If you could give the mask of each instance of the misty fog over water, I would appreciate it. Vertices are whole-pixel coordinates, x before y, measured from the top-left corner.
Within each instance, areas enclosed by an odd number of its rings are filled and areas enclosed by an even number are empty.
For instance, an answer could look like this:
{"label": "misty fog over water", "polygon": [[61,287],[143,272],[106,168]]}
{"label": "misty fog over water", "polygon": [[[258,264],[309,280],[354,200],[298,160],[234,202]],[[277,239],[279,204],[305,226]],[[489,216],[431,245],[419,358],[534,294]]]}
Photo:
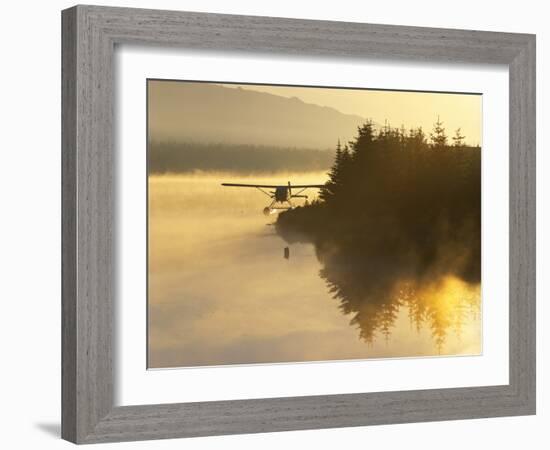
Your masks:
{"label": "misty fog over water", "polygon": [[[425,293],[435,297],[445,306],[437,310],[445,324],[445,338],[443,344],[435,338],[428,325],[418,327],[411,319],[412,313],[405,304],[395,309],[396,319],[388,331],[377,335],[370,343],[361,338],[358,327],[340,307],[320,273],[322,266],[317,257],[313,244],[299,243],[289,245],[275,231],[272,225],[277,216],[264,216],[261,211],[271,200],[256,189],[234,189],[221,187],[220,182],[317,184],[326,182],[326,172],[287,173],[247,176],[211,172],[203,174],[149,175],[149,239],[148,346],[150,367],[169,367],[207,365],[239,364],[456,354],[480,354],[481,348],[479,286],[466,286],[453,280],[438,280]],[[455,300],[462,295],[477,296],[477,300],[464,304]],[[291,257],[284,259],[284,249],[288,245]]]}

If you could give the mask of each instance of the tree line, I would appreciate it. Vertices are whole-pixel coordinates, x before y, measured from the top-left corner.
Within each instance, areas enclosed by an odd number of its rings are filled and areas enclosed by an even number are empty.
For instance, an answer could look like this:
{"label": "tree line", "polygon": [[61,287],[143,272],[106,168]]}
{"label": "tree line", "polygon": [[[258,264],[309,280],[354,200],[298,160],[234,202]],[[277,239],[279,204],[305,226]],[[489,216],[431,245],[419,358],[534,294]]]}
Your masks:
{"label": "tree line", "polygon": [[148,172],[152,174],[175,173],[187,173],[197,171],[207,171],[230,172],[246,174],[255,173],[266,173],[300,171],[324,171],[331,167],[334,156],[334,149],[293,148],[287,147],[218,143],[174,142],[153,141],[148,144]]}
{"label": "tree line", "polygon": [[318,257],[323,266],[321,274],[344,312],[355,314],[355,323],[363,324],[362,336],[372,336],[376,328],[371,318],[380,316],[391,323],[397,306],[394,289],[405,281],[417,286],[451,275],[468,283],[480,283],[481,273],[481,147],[466,145],[460,128],[449,138],[439,117],[429,135],[420,128],[394,128],[387,124],[377,129],[370,120],[358,128],[355,139],[343,145],[338,142],[328,182],[320,192],[319,199],[308,205],[281,213],[276,222],[277,231],[288,241],[308,241],[314,243]]}

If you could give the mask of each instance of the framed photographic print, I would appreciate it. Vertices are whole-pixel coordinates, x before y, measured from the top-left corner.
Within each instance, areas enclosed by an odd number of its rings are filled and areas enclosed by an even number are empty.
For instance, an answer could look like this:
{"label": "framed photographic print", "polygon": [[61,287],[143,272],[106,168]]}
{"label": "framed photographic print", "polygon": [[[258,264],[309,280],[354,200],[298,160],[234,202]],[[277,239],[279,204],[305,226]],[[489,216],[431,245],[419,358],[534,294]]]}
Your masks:
{"label": "framed photographic print", "polygon": [[82,443],[198,436],[535,414],[535,40],[533,35],[86,6],[63,10],[63,394],[62,437]]}

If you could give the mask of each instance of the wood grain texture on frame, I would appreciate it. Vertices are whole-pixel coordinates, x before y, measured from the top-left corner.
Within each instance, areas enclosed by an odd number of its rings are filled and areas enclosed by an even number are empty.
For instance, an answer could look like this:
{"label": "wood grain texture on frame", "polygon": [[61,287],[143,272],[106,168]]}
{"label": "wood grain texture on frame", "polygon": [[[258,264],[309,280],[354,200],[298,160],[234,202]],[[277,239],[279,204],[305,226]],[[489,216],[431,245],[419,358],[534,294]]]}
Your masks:
{"label": "wood grain texture on frame", "polygon": [[[75,443],[87,443],[278,431],[518,415],[535,414],[535,39],[534,35],[382,25],[89,6],[77,6],[62,12],[62,235],[62,437]],[[143,44],[194,49],[340,58],[378,58],[422,61],[503,64],[509,67],[510,99],[510,384],[499,386],[207,402],[160,405],[113,406],[113,345],[115,268],[114,239],[115,184],[113,166],[115,159],[113,112],[113,55],[116,44]]]}

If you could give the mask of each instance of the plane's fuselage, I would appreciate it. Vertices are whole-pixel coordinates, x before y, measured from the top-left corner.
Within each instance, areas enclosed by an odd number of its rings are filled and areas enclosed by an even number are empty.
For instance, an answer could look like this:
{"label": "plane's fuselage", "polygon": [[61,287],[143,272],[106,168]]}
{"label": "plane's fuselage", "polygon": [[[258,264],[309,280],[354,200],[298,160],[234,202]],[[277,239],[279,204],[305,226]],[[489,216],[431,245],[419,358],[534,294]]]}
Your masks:
{"label": "plane's fuselage", "polygon": [[274,199],[279,202],[285,202],[289,200],[290,196],[290,189],[286,186],[277,186],[275,189]]}

